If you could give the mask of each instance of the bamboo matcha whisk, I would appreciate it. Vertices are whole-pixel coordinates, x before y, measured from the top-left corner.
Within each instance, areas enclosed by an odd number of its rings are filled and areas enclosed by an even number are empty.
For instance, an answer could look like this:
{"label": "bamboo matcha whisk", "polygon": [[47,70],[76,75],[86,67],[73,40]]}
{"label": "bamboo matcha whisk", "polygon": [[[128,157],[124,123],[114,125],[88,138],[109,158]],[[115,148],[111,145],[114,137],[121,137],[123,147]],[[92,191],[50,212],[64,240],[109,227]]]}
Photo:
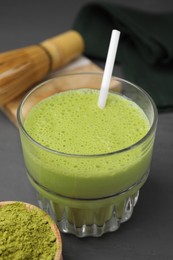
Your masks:
{"label": "bamboo matcha whisk", "polygon": [[19,49],[6,52],[0,54],[0,107],[6,104],[26,91],[30,87],[34,84],[38,82],[45,77],[48,73],[57,69],[63,66],[78,56],[83,52],[84,48],[84,44],[83,40],[81,36],[78,32],[74,31],[69,31],[67,32],[52,38],[46,40],[37,45],[34,45]]}

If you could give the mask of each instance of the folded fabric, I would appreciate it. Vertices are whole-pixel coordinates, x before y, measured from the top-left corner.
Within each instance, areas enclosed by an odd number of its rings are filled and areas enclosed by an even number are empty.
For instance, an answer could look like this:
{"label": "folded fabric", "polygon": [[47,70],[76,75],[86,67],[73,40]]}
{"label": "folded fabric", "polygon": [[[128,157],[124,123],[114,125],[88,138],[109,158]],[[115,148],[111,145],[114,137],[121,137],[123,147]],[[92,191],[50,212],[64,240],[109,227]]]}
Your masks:
{"label": "folded fabric", "polygon": [[151,96],[159,108],[173,108],[173,35],[172,31],[173,17],[173,13],[151,13],[109,3],[90,3],[82,8],[75,21],[73,28],[79,32],[83,36],[86,46],[85,53],[88,57],[105,60],[107,52],[112,29],[117,29],[121,31],[121,36],[117,56],[117,60],[121,65],[124,73],[125,79],[130,81],[144,88]]}

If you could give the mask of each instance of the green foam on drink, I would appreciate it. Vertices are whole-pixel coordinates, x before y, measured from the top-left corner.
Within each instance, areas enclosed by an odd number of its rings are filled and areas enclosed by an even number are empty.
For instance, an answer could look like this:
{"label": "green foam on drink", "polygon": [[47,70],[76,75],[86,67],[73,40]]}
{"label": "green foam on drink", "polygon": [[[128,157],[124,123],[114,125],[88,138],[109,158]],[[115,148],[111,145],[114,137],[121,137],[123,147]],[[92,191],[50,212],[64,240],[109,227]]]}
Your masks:
{"label": "green foam on drink", "polygon": [[82,89],[64,92],[50,97],[36,105],[29,114],[25,122],[25,127],[31,137],[41,144],[49,148],[60,152],[72,154],[101,154],[108,153],[120,150],[130,146],[139,141],[148,131],[150,127],[148,120],[143,111],[132,101],[122,96],[116,94],[110,93],[109,94],[105,109],[101,109],[97,106],[97,102],[99,91],[90,89]]}

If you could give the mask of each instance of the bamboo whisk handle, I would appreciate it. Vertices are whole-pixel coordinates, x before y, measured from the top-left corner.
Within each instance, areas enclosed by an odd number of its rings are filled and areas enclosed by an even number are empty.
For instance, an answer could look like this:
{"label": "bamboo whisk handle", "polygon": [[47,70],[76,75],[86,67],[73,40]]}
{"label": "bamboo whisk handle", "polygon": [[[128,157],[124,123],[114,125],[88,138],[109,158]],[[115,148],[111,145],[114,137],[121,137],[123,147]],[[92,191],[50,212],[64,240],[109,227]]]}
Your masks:
{"label": "bamboo whisk handle", "polygon": [[52,38],[46,40],[37,45],[30,46],[23,48],[6,52],[0,54],[0,107],[6,104],[22,94],[31,87],[35,84],[42,80],[49,72],[59,68],[65,65],[72,60],[78,56],[83,52],[84,48],[84,42],[81,36],[78,32],[74,31],[69,31],[67,32]]}
{"label": "bamboo whisk handle", "polygon": [[63,33],[63,34],[46,40],[40,43],[42,47],[46,49],[49,54],[51,58],[51,71],[52,71],[61,67],[62,67],[81,54],[84,50],[84,42],[81,36],[78,32],[74,31],[68,31],[70,32]]}

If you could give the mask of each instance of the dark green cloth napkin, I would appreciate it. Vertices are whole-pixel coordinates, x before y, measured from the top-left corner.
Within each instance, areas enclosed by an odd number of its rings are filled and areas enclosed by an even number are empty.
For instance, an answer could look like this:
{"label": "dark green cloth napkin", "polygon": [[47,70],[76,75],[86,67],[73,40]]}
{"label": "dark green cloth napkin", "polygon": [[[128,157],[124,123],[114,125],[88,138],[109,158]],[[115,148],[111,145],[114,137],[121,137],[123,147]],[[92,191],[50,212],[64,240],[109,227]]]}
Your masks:
{"label": "dark green cloth napkin", "polygon": [[80,32],[84,39],[86,46],[85,53],[88,57],[105,60],[108,48],[112,29],[117,29],[121,31],[121,36],[116,60],[121,64],[126,79],[144,88],[151,96],[159,108],[173,108],[173,13],[151,13],[104,2],[106,3],[91,3],[83,7],[75,20],[73,28],[79,32]]}

